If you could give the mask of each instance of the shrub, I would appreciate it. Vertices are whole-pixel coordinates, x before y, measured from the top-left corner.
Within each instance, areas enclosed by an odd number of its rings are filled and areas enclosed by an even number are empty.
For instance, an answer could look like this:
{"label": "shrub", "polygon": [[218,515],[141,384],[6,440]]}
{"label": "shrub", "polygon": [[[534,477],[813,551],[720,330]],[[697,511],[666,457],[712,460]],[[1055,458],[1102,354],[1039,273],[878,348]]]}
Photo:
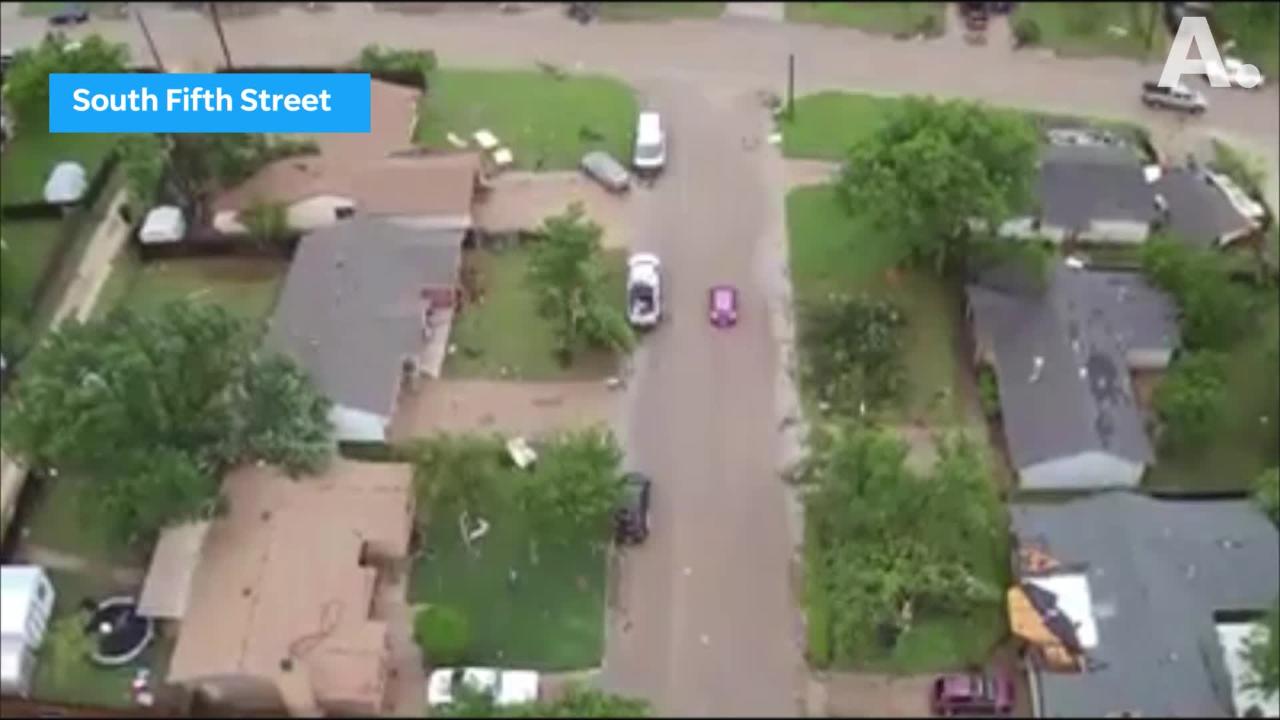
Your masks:
{"label": "shrub", "polygon": [[1016,47],[1021,47],[1038,45],[1041,41],[1042,37],[1042,32],[1040,27],[1034,19],[1025,17],[1017,20],[1014,26],[1013,31]]}
{"label": "shrub", "polygon": [[990,418],[996,418],[1000,416],[1001,412],[997,379],[992,368],[985,365],[978,370],[978,387],[980,403],[986,416]]}
{"label": "shrub", "polygon": [[1174,446],[1192,445],[1204,440],[1223,410],[1225,383],[1225,369],[1222,355],[1214,352],[1203,351],[1188,354],[1179,359],[1163,382],[1155,389],[1154,404],[1157,414],[1163,425],[1163,441]]}
{"label": "shrub", "polygon": [[263,245],[270,245],[284,240],[290,233],[287,208],[284,203],[259,199],[254,199],[251,203],[241,214],[241,221],[255,241]]}
{"label": "shrub", "polygon": [[1255,481],[1254,496],[1256,501],[1263,510],[1275,523],[1280,524],[1280,468],[1273,467],[1263,472]]}
{"label": "shrub", "polygon": [[832,663],[831,632],[831,613],[830,602],[822,577],[822,551],[816,523],[806,523],[805,555],[806,563],[804,571],[806,580],[804,597],[808,646],[807,653],[809,664],[818,669],[826,669]]}
{"label": "shrub", "polygon": [[906,325],[905,316],[893,303],[845,295],[833,295],[803,309],[802,340],[805,347],[805,373],[820,400],[830,404],[833,410],[861,415],[864,408],[869,411],[900,396],[905,384],[905,375],[902,362],[902,331]]}
{"label": "shrub", "polygon": [[935,37],[942,34],[943,30],[938,18],[934,13],[930,12],[921,17],[917,24],[917,32],[921,35],[927,38]]}
{"label": "shrub", "polygon": [[417,610],[414,619],[414,638],[426,656],[429,663],[436,666],[456,664],[464,659],[470,639],[470,628],[468,619],[462,612],[454,608],[438,605],[429,605]]}
{"label": "shrub", "polygon": [[358,69],[368,72],[393,72],[418,71],[425,75],[436,69],[437,61],[435,53],[430,50],[402,50],[371,44],[363,48],[356,62]]}

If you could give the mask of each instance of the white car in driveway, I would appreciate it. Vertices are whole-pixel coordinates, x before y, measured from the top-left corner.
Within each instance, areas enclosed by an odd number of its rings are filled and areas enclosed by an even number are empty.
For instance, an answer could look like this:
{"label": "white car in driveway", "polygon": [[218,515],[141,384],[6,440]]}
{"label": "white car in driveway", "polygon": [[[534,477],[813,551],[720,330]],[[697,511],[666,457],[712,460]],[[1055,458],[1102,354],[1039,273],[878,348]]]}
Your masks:
{"label": "white car in driveway", "polygon": [[450,704],[454,701],[457,690],[464,685],[478,692],[490,694],[498,706],[506,707],[535,702],[539,699],[539,686],[540,680],[538,672],[527,670],[504,670],[489,668],[440,668],[431,673],[427,685],[427,702],[429,707],[438,707]]}
{"label": "white car in driveway", "polygon": [[1207,63],[1206,72],[1211,81],[1216,80],[1227,83],[1233,88],[1246,88],[1246,84],[1256,77],[1256,84],[1246,89],[1259,90],[1265,85],[1265,78],[1258,69],[1246,70],[1244,62],[1238,58],[1223,55],[1221,65],[1212,62]]}
{"label": "white car in driveway", "polygon": [[661,264],[657,256],[651,253],[635,253],[628,260],[627,299],[627,316],[631,325],[640,328],[651,328],[657,325],[661,316],[662,291],[661,286]]}

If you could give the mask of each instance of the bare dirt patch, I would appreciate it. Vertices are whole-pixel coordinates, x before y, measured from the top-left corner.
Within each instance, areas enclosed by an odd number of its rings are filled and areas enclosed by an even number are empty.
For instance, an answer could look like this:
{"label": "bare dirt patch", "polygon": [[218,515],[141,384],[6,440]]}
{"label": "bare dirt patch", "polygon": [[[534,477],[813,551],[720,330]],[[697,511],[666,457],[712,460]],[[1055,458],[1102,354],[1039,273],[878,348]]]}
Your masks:
{"label": "bare dirt patch", "polygon": [[928,690],[933,676],[898,676],[863,673],[828,673],[821,679],[826,691],[826,715],[832,717],[928,717],[930,713],[928,701]]}
{"label": "bare dirt patch", "polygon": [[393,441],[426,436],[436,433],[495,432],[509,435],[540,436],[560,430],[583,428],[611,422],[621,396],[602,381],[533,383],[477,380],[445,380],[424,383],[419,389],[403,394],[391,430]]}

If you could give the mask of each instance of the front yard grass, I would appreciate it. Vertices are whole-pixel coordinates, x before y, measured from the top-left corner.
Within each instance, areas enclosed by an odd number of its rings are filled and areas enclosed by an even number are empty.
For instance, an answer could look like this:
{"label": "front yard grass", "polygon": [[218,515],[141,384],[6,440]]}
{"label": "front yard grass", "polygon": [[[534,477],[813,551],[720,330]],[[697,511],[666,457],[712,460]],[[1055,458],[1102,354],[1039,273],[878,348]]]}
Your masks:
{"label": "front yard grass", "polygon": [[606,2],[599,5],[599,18],[609,21],[651,21],[675,19],[709,19],[718,18],[723,14],[725,2]]}
{"label": "front yard grass", "polygon": [[0,238],[4,239],[0,250],[3,254],[7,273],[3,281],[15,284],[17,288],[6,288],[6,296],[12,291],[13,297],[23,303],[23,307],[14,309],[18,315],[34,311],[37,300],[35,293],[38,284],[48,267],[62,238],[61,220],[34,219],[30,220],[7,220],[0,222]]}
{"label": "front yard grass", "polygon": [[[1214,3],[1214,22],[1231,39],[1235,40],[1237,45],[1232,54],[1238,54],[1246,62],[1257,65],[1264,75],[1274,79],[1280,71],[1280,13],[1272,6],[1269,12],[1265,8],[1268,3]],[[1215,39],[1223,51],[1222,45],[1228,39],[1220,36]]]}
{"label": "front yard grass", "polygon": [[785,156],[791,158],[843,160],[854,144],[872,135],[885,124],[892,109],[903,102],[900,98],[834,91],[827,91],[796,98],[794,120],[780,119],[779,124],[783,134],[782,148]]}
{"label": "front yard grass", "polygon": [[146,311],[175,300],[187,299],[218,304],[243,319],[256,322],[265,320],[274,308],[289,264],[281,260],[237,257],[219,258],[197,258],[153,261],[144,264],[126,249],[116,261],[94,309],[95,316],[102,317],[118,306],[138,311]]}
{"label": "front yard grass", "polygon": [[[846,214],[832,185],[822,185],[794,189],[787,195],[787,217],[791,274],[797,307],[833,292],[861,292],[893,301],[908,319],[903,351],[908,388],[893,414],[901,421],[927,419],[947,426],[966,422],[961,399],[954,389],[958,372],[956,352],[959,313],[956,297],[944,283],[926,271],[898,267],[904,256],[895,238],[873,231],[864,220]],[[815,393],[801,385],[806,399],[812,399]]]}
{"label": "front yard grass", "polygon": [[65,161],[78,162],[84,167],[87,179],[91,180],[116,144],[118,136],[110,134],[51,134],[28,123],[21,125],[6,150],[0,169],[0,205],[42,202],[44,185],[55,165]]}
{"label": "front yard grass", "polygon": [[614,79],[597,75],[557,75],[545,70],[510,71],[439,69],[430,74],[428,92],[421,104],[416,132],[417,141],[431,148],[452,148],[446,137],[451,132],[469,142],[473,132],[486,128],[513,152],[516,168],[540,170],[567,170],[576,168],[582,156],[590,150],[602,149],[624,162],[630,157],[632,138],[638,107],[632,88]]}
{"label": "front yard grass", "polygon": [[[1080,3],[1033,2],[1018,3],[1010,19],[1011,26],[1025,19],[1033,20],[1041,29],[1040,45],[1053,50],[1060,56],[1069,57],[1098,56],[1116,56],[1136,59],[1163,58],[1171,42],[1158,6],[1153,3],[1115,2],[1084,2]],[[1146,48],[1145,37],[1151,22],[1151,49]],[[1111,31],[1113,27],[1123,28],[1124,35]]]}
{"label": "front yard grass", "polygon": [[603,645],[607,544],[583,540],[570,545],[539,544],[537,565],[530,564],[530,529],[512,494],[513,483],[499,480],[494,498],[478,516],[491,523],[488,533],[474,544],[478,553],[471,553],[461,540],[456,516],[432,516],[424,541],[425,553],[414,565],[409,594],[411,603],[436,603],[460,609],[468,616],[471,634],[466,664],[557,671],[584,669],[599,666],[603,653]]}
{"label": "front yard grass", "polygon": [[[448,376],[464,378],[502,378],[532,380],[603,377],[615,371],[617,362],[612,352],[579,352],[570,368],[561,367],[555,356],[555,339],[551,324],[539,315],[535,293],[525,279],[531,251],[524,247],[509,247],[501,250],[478,249],[470,251],[465,262],[476,271],[476,281],[483,294],[481,302],[467,302],[455,319],[449,342],[457,348],[446,360],[445,372]],[[622,310],[625,298],[625,252],[605,251],[603,256],[608,269],[608,292]]]}
{"label": "front yard grass", "polygon": [[909,35],[920,31],[923,23],[932,22],[931,36],[941,35],[945,31],[946,13],[946,3],[930,2],[790,2],[785,5],[786,21],[793,22],[852,27],[871,33],[899,35]]}
{"label": "front yard grass", "polygon": [[88,481],[64,476],[56,479],[29,480],[28,491],[33,494],[29,513],[25,515],[23,542],[75,556],[95,565],[126,564],[135,559],[125,547],[100,520],[100,516],[92,513],[88,504],[93,502]]}
{"label": "front yard grass", "polygon": [[1156,463],[1149,471],[1145,483],[1151,489],[1202,492],[1246,490],[1265,468],[1275,466],[1280,459],[1280,444],[1277,440],[1277,427],[1280,422],[1274,402],[1277,367],[1267,349],[1274,348],[1280,331],[1280,307],[1273,288],[1266,296],[1267,309],[1259,320],[1261,326],[1227,354],[1226,377],[1227,385],[1223,416],[1215,425],[1208,440],[1194,448],[1158,450]]}

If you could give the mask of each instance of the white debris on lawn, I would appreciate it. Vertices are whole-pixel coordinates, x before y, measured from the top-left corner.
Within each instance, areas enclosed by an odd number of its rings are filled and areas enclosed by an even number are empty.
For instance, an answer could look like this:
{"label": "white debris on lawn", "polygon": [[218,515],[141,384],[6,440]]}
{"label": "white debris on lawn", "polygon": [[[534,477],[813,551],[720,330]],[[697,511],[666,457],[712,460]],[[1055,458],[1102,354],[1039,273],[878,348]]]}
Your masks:
{"label": "white debris on lawn", "polygon": [[468,147],[468,142],[464,139],[452,132],[448,132],[445,137],[449,143],[458,148],[464,148]]}

